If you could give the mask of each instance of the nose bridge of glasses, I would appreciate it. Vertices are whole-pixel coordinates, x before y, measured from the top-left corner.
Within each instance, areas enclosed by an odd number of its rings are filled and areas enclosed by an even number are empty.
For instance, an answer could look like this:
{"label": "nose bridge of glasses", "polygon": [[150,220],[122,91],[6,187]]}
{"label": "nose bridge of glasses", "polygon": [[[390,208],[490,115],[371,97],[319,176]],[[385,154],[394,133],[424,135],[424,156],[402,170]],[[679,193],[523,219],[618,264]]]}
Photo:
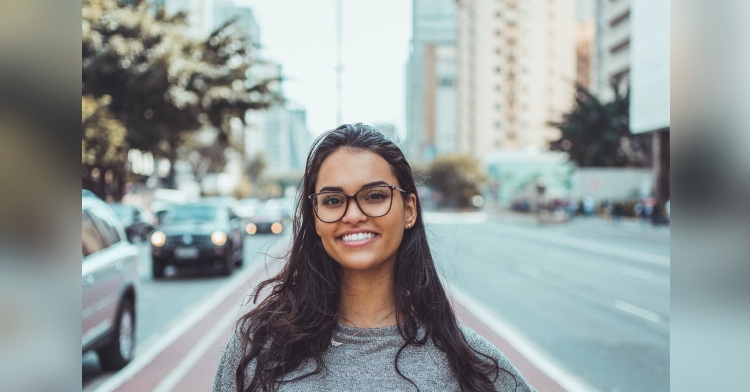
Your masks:
{"label": "nose bridge of glasses", "polygon": [[344,214],[342,218],[347,216],[352,205],[356,208],[355,212],[360,212],[358,213],[364,216],[369,216],[365,212],[363,208],[360,204],[358,198],[361,192],[358,192],[351,196],[341,193],[347,198],[347,202],[345,207]]}

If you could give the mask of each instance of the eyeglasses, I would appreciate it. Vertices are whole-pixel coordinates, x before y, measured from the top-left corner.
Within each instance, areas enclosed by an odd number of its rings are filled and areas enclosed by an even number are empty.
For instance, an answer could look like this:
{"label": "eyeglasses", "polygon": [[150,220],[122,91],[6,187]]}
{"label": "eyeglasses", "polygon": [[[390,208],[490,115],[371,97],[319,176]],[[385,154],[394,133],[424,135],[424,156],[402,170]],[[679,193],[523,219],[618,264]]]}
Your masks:
{"label": "eyeglasses", "polygon": [[396,190],[406,194],[407,192],[393,185],[378,185],[361,189],[352,196],[347,195],[342,192],[330,191],[325,191],[307,196],[311,199],[313,205],[313,209],[316,215],[322,222],[329,223],[335,222],[343,218],[348,209],[349,201],[353,199],[363,214],[369,217],[376,218],[388,214],[391,208],[393,199],[393,191]]}

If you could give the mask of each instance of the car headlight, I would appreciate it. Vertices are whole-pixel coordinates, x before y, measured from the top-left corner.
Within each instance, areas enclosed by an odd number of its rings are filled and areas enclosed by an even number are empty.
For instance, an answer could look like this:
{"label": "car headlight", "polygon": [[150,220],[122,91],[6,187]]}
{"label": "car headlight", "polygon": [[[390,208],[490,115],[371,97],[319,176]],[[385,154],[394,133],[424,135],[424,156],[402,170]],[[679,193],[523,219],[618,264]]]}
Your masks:
{"label": "car headlight", "polygon": [[253,223],[248,223],[246,227],[246,232],[251,235],[253,235],[257,233],[257,226]]}
{"label": "car headlight", "polygon": [[164,233],[160,231],[155,231],[151,236],[151,241],[152,245],[158,247],[162,247],[166,242],[167,237],[166,237],[165,233]]}
{"label": "car headlight", "polygon": [[214,245],[219,246],[220,246],[224,245],[227,241],[227,236],[224,232],[217,230],[218,231],[214,231],[211,235],[211,241]]}
{"label": "car headlight", "polygon": [[272,224],[271,229],[272,233],[276,234],[280,234],[282,232],[283,228],[281,223],[277,222],[276,222]]}

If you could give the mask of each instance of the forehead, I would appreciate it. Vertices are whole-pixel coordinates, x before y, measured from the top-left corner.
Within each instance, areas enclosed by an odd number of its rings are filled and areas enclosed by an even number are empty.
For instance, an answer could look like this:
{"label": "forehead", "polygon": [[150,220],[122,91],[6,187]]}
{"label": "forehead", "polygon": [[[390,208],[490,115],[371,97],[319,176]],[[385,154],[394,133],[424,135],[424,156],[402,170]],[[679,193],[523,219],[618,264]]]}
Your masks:
{"label": "forehead", "polygon": [[322,162],[315,186],[316,192],[325,187],[341,187],[345,192],[354,193],[364,185],[377,181],[384,181],[393,185],[399,184],[388,162],[379,155],[367,150],[341,148],[331,154]]}

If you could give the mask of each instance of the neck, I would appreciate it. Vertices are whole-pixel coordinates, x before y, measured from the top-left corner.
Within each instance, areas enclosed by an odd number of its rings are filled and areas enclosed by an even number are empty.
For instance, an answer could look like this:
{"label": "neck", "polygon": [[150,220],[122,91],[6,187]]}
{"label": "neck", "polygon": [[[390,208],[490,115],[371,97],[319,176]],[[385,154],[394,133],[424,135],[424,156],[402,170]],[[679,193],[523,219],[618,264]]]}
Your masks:
{"label": "neck", "polygon": [[372,328],[396,325],[395,306],[391,274],[380,274],[375,276],[353,272],[344,271],[342,282],[342,291],[341,304],[339,312],[339,321],[345,324],[361,328]]}

